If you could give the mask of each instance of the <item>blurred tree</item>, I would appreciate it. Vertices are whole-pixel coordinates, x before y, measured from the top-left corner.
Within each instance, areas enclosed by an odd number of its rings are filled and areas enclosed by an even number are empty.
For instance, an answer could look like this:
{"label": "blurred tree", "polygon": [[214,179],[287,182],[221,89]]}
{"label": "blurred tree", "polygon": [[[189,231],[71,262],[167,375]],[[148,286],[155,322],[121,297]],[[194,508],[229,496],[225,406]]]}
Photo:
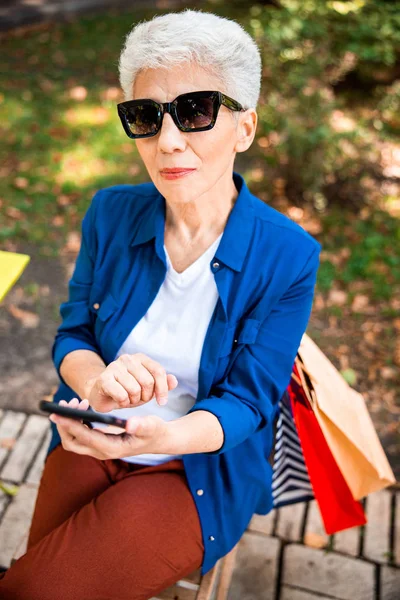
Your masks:
{"label": "blurred tree", "polygon": [[[381,178],[380,160],[376,142],[376,129],[382,129],[381,124],[390,121],[390,106],[398,107],[398,86],[390,91],[391,105],[385,99],[387,87],[381,85],[394,82],[399,72],[400,32],[400,2],[377,0],[271,0],[257,3],[247,10],[241,0],[235,0],[234,5],[247,11],[242,21],[261,48],[263,60],[263,90],[259,109],[261,146],[265,148],[265,158],[271,166],[279,168],[287,183],[286,194],[295,202],[312,201],[317,208],[323,208],[329,202],[343,201],[356,207],[368,200],[368,191],[361,186],[365,177]],[[369,115],[357,120],[346,114],[346,97],[338,92],[352,88],[353,73],[358,73],[358,80],[373,81],[375,89],[371,91],[372,98],[362,98],[362,102],[371,109]]]}

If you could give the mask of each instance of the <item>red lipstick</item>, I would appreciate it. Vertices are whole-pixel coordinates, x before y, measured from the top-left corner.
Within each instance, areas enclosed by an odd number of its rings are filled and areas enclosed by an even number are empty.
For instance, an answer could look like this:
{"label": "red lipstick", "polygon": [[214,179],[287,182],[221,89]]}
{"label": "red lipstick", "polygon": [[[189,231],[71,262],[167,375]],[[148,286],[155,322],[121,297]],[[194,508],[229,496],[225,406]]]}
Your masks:
{"label": "red lipstick", "polygon": [[175,179],[186,176],[187,175],[194,172],[197,169],[177,168],[166,168],[160,171],[160,172],[163,177],[170,180]]}

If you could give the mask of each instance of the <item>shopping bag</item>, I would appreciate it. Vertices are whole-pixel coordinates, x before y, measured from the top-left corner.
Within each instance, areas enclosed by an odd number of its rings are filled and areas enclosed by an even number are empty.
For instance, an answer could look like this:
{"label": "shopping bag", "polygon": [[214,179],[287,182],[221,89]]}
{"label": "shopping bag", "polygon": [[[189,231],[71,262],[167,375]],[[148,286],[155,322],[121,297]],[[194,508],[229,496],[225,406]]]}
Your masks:
{"label": "shopping bag", "polygon": [[304,333],[295,362],[297,368],[296,373],[301,380],[302,386],[331,452],[350,489],[354,499],[358,500],[376,491],[395,483],[395,478],[379,439],[368,411],[362,394],[351,388],[334,366],[308,335]]}
{"label": "shopping bag", "polygon": [[288,388],[286,389],[279,403],[279,414],[277,422],[272,467],[272,485],[273,507],[277,508],[291,504],[313,500],[314,495],[304,458],[302,448],[294,421]]}
{"label": "shopping bag", "polygon": [[329,447],[312,408],[307,398],[303,388],[295,379],[300,377],[295,363],[293,370],[295,375],[288,389],[291,400],[294,420],[301,444],[305,462],[315,498],[318,504],[324,526],[327,534],[332,534],[345,529],[363,525],[367,522],[361,503],[354,499],[350,489]]}

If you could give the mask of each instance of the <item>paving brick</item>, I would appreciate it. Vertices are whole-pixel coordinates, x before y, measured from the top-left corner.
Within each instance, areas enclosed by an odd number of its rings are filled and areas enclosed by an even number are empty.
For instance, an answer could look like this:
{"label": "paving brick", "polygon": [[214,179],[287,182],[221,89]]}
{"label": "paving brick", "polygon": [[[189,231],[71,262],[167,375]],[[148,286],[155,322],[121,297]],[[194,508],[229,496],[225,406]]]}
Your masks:
{"label": "paving brick", "polygon": [[50,428],[43,442],[39,452],[30,470],[25,482],[39,485],[42,474],[45,460],[46,456],[52,433]]}
{"label": "paving brick", "polygon": [[304,543],[309,546],[318,548],[322,548],[327,546],[329,542],[329,536],[326,534],[317,502],[313,500],[309,502],[306,526],[305,528]]}
{"label": "paving brick", "polygon": [[361,527],[353,527],[342,531],[334,535],[334,539],[333,546],[334,550],[340,552],[354,556],[358,556],[359,550]]}
{"label": "paving brick", "polygon": [[383,565],[381,568],[380,591],[380,600],[399,600],[400,596],[400,569]]}
{"label": "paving brick", "polygon": [[394,559],[396,564],[400,566],[400,493],[396,493],[395,512],[395,521],[394,542]]}
{"label": "paving brick", "polygon": [[281,600],[331,600],[331,597],[302,590],[294,588],[287,586],[282,586],[281,590],[280,599]]}
{"label": "paving brick", "polygon": [[248,527],[248,530],[266,534],[267,535],[272,535],[273,531],[274,523],[276,515],[276,511],[274,510],[266,515],[258,515],[254,514],[252,518]]}
{"label": "paving brick", "polygon": [[258,600],[271,598],[275,597],[276,590],[278,565],[280,546],[280,542],[275,538],[263,536],[256,533],[250,533],[246,532],[239,543],[236,559],[236,563],[229,590],[227,600]]}
{"label": "paving brick", "polygon": [[382,490],[369,495],[367,498],[367,504],[366,513],[368,522],[365,527],[363,555],[367,558],[376,562],[383,563],[387,563],[389,558],[390,544],[391,497],[391,493],[386,490]]}
{"label": "paving brick", "polygon": [[22,484],[17,494],[6,510],[0,525],[0,565],[8,568],[15,552],[20,545],[22,539],[29,527],[31,522],[37,494],[38,487],[30,484]]}
{"label": "paving brick", "polygon": [[283,584],[319,594],[326,594],[339,600],[374,600],[374,565],[363,561],[337,554],[295,544],[289,544],[284,548],[282,579]]}
{"label": "paving brick", "polygon": [[[6,411],[0,424],[0,441],[5,440],[12,439],[16,439],[21,428],[27,417],[25,413],[9,411]],[[9,448],[2,447],[0,442],[0,466],[5,462],[7,456],[10,452]]]}
{"label": "paving brick", "polygon": [[279,537],[285,540],[292,541],[300,541],[305,513],[306,507],[306,503],[299,503],[282,507],[278,511],[276,534]]}
{"label": "paving brick", "polygon": [[22,482],[28,467],[37,451],[44,434],[49,427],[49,423],[48,418],[37,415],[31,415],[25,424],[22,432],[12,450],[4,466],[0,473],[1,478],[16,482]]}

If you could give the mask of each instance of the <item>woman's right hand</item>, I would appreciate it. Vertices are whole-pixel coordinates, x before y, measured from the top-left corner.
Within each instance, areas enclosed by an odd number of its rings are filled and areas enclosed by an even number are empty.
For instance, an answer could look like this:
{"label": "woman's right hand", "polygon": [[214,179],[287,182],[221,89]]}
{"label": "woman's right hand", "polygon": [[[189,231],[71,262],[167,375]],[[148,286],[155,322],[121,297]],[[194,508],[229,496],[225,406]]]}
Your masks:
{"label": "woman's right hand", "polygon": [[159,406],[166,404],[168,391],[176,388],[178,382],[175,376],[167,373],[161,364],[141,353],[134,354],[124,354],[108,365],[102,373],[86,382],[84,398],[87,398],[91,407],[98,412],[108,412],[115,409],[139,406],[150,401],[155,396]]}

